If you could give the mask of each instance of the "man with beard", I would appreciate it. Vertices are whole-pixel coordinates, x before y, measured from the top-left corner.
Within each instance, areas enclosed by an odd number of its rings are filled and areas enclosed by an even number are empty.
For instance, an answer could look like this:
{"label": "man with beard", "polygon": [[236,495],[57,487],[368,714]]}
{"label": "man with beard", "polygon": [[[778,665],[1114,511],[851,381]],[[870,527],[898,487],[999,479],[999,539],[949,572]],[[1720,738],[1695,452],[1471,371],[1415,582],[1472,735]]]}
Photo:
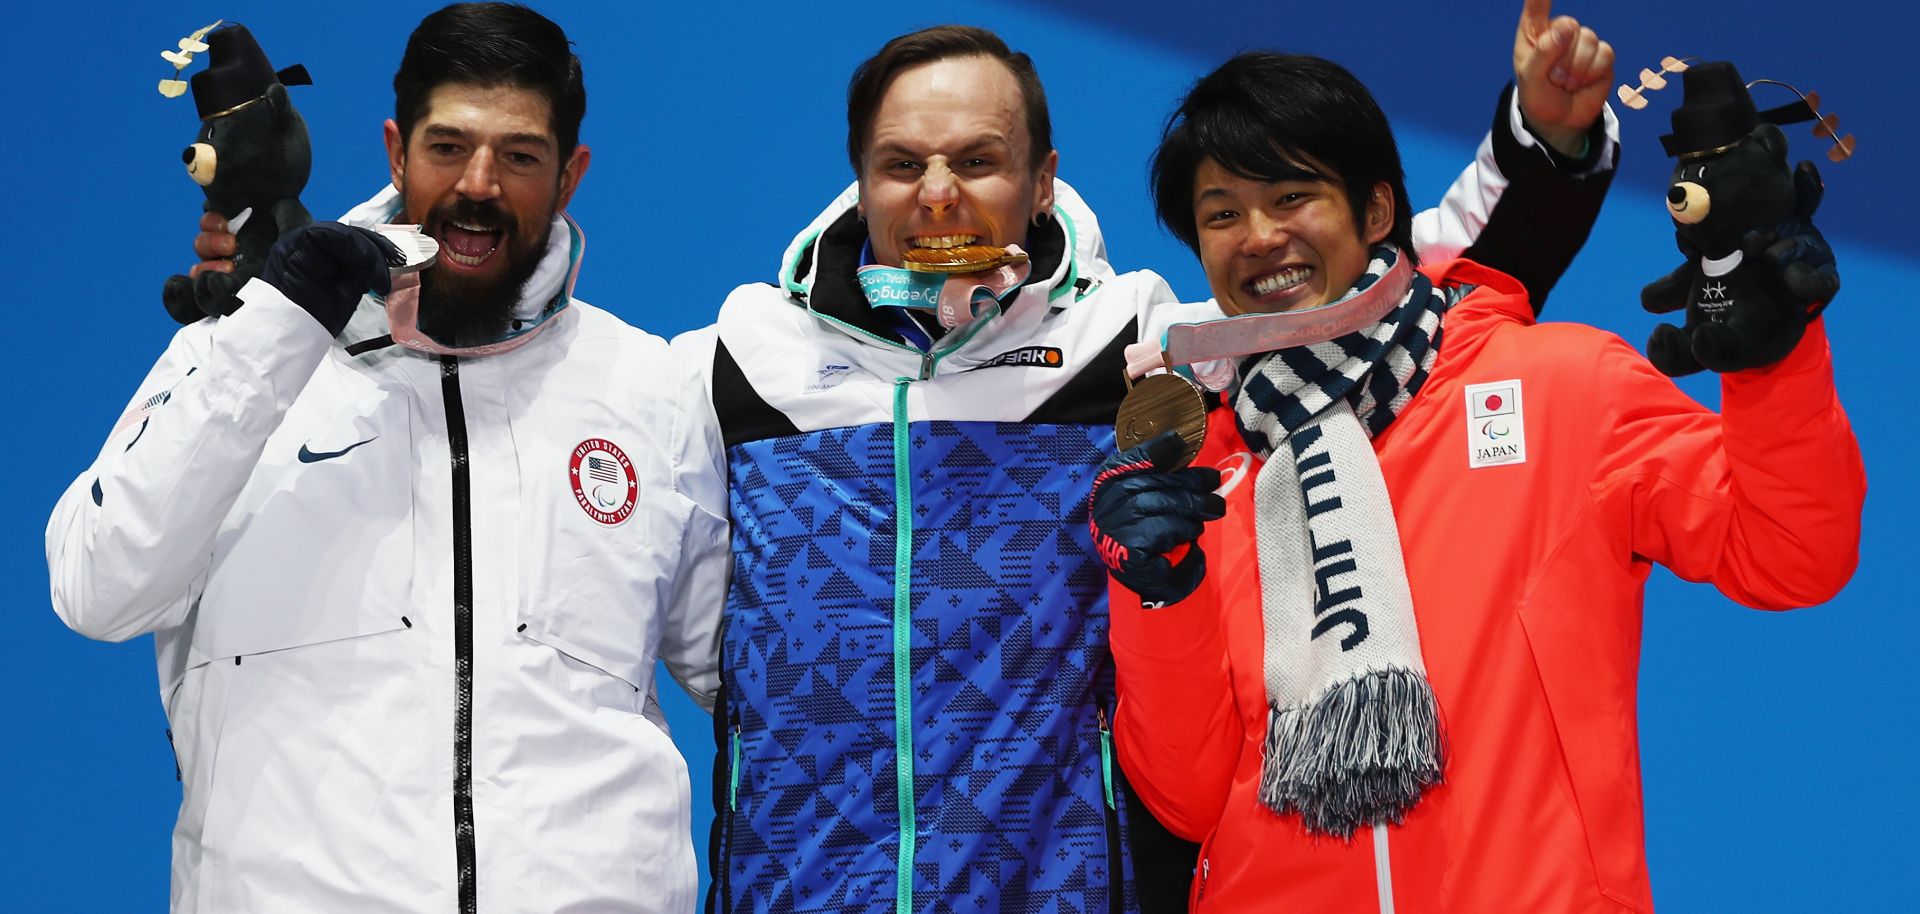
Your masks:
{"label": "man with beard", "polygon": [[[180,329],[101,451],[58,502],[46,538],[56,611],[85,636],[119,641],[152,631],[184,796],[174,836],[174,911],[692,911],[696,902],[687,772],[653,704],[657,658],[698,698],[710,701],[726,554],[717,431],[702,388],[662,341],[570,296],[583,241],[564,209],[590,162],[577,137],[586,102],[580,67],[561,28],[521,6],[467,3],[430,14],[413,34],[395,80],[396,116],[384,128],[393,185],[337,222],[314,224],[282,239],[236,313]],[[360,226],[416,222],[440,244],[440,259],[412,290],[388,279],[385,244]]]}
{"label": "man with beard", "polygon": [[[1056,174],[1045,95],[1031,60],[983,29],[945,25],[894,38],[855,72],[848,91],[848,154],[856,179],[787,248],[776,284],[741,286],[724,304],[716,326],[674,341],[709,370],[728,452],[735,560],[726,621],[723,696],[716,709],[716,820],[711,862],[715,911],[1166,910],[1183,906],[1195,849],[1149,840],[1155,825],[1115,776],[1108,725],[1115,711],[1103,570],[1088,534],[1085,501],[1099,462],[1112,448],[1126,350],[1174,299],[1154,273],[1115,271],[1091,209]],[[1573,105],[1571,86],[1606,86],[1612,52],[1569,18],[1549,25],[1544,4],[1529,4],[1514,55],[1519,88],[1500,101],[1494,133],[1443,214],[1426,218],[1418,238],[1437,257],[1471,249],[1529,277],[1543,296],[1583,241],[1610,177],[1614,145],[1599,103]],[[975,264],[948,277],[900,269],[908,261]]]}

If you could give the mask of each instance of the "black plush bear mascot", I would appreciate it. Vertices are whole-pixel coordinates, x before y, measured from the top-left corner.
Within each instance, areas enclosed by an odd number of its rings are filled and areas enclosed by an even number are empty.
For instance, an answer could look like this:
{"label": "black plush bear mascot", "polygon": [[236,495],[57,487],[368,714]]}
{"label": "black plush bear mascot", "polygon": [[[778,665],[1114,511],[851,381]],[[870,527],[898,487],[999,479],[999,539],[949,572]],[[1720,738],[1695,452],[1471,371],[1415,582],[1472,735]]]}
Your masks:
{"label": "black plush bear mascot", "polygon": [[1642,290],[1642,307],[1658,315],[1686,308],[1683,326],[1660,325],[1647,342],[1649,362],[1668,376],[1686,375],[1706,368],[1721,373],[1765,366],[1783,359],[1801,339],[1807,324],[1838,289],[1838,276],[1794,258],[1796,240],[1815,233],[1810,221],[1824,189],[1812,162],[1789,168],[1786,137],[1777,125],[1815,119],[1815,113],[1805,100],[1764,112],[1757,111],[1748,89],[1730,62],[1699,63],[1684,72],[1683,104],[1672,113],[1673,133],[1660,138],[1668,155],[1678,157],[1668,192],[1668,207],[1686,263]]}
{"label": "black plush bear mascot", "polygon": [[305,122],[289,101],[287,86],[312,84],[306,69],[299,64],[276,72],[248,30],[237,24],[215,30],[206,37],[211,56],[210,68],[191,77],[191,89],[201,121],[199,136],[182,154],[189,175],[205,189],[205,209],[226,216],[237,243],[232,272],[204,271],[197,276],[171,275],[162,290],[167,313],[184,325],[209,316],[230,314],[239,307],[236,291],[259,272],[269,250],[282,233],[313,221],[298,197],[310,175],[311,151]]}

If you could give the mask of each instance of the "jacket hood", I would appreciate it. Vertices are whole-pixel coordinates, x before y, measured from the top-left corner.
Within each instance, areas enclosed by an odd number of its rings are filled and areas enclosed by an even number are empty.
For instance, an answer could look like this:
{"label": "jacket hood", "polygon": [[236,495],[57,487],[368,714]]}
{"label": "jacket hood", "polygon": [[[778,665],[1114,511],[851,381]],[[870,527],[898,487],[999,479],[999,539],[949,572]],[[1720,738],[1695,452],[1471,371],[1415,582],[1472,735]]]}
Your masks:
{"label": "jacket hood", "polygon": [[[859,194],[857,182],[844,189],[792,240],[783,255],[775,283],[789,298],[820,315],[879,334],[885,334],[886,322],[872,311],[860,289],[855,275],[868,236],[856,213]],[[1092,211],[1067,182],[1055,179],[1054,218],[1031,232],[1026,246],[1033,261],[1033,272],[1023,289],[1045,289],[1050,302],[1063,303],[1072,292],[1082,294],[1114,277],[1101,231]]]}

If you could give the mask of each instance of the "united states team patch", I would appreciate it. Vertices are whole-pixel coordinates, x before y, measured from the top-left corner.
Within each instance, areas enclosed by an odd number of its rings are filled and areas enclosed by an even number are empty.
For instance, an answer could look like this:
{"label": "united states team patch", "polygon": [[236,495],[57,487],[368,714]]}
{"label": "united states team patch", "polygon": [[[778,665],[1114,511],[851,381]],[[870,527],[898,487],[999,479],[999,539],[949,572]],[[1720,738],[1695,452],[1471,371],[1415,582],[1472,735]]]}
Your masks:
{"label": "united states team patch", "polygon": [[1521,381],[1511,380],[1469,385],[1465,388],[1467,403],[1467,433],[1470,469],[1524,463],[1527,457]]}
{"label": "united states team patch", "polygon": [[637,503],[638,491],[637,476],[629,458],[619,447],[604,439],[590,438],[577,445],[570,454],[569,473],[572,490],[578,504],[596,522],[609,526],[619,525],[630,517]]}

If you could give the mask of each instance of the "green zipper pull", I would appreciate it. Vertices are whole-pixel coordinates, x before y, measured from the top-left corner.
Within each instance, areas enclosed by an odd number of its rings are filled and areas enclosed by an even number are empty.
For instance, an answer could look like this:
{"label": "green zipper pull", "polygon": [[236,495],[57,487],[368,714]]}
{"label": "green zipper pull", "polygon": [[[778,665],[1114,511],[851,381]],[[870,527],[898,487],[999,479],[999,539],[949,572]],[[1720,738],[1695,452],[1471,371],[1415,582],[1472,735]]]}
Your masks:
{"label": "green zipper pull", "polygon": [[1096,708],[1099,729],[1103,782],[1106,806],[1110,809],[1116,809],[1112,768],[1112,739],[1106,716],[1103,708]]}
{"label": "green zipper pull", "polygon": [[737,724],[732,730],[730,736],[731,749],[729,801],[729,809],[737,812],[737,798],[740,775],[740,765],[742,750],[741,729]]}

